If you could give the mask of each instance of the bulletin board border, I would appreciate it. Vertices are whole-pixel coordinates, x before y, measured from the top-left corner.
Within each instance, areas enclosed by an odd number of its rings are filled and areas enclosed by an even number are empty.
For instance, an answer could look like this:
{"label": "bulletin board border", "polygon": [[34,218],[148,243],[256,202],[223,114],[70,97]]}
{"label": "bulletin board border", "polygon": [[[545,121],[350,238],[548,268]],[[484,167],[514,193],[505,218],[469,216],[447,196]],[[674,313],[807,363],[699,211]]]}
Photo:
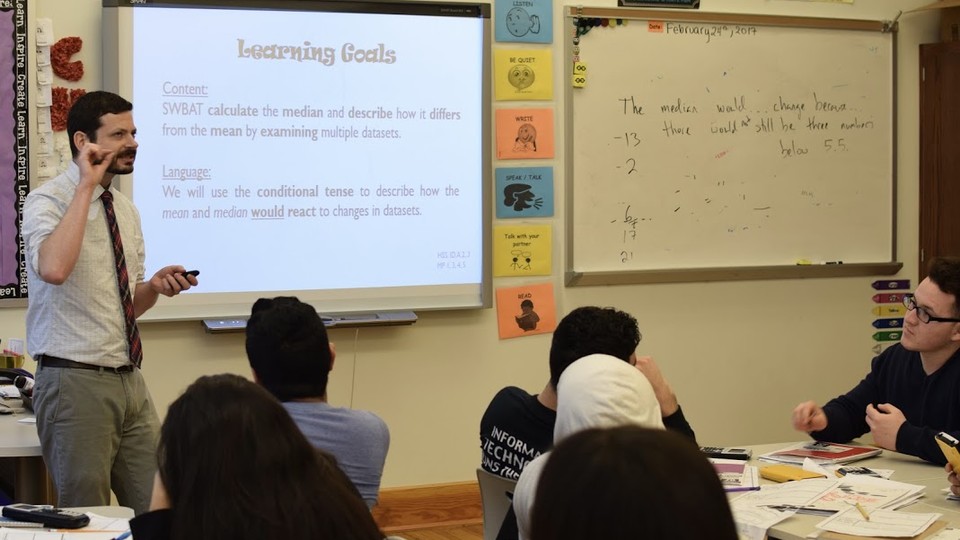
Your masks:
{"label": "bulletin board border", "polygon": [[[581,272],[575,270],[573,222],[574,209],[573,190],[575,179],[573,167],[573,93],[565,83],[565,114],[566,228],[566,262],[565,285],[569,287],[585,286],[756,280],[851,277],[898,274],[904,263],[897,261],[897,120],[897,64],[896,60],[898,23],[895,19],[883,21],[873,20],[703,12],[675,11],[622,7],[616,8],[573,6],[566,6],[565,16],[569,24],[580,18],[599,18],[707,23],[722,23],[891,33],[892,75],[892,166],[891,188],[892,204],[890,261],[872,263],[838,264],[812,264],[623,270]],[[572,79],[572,41],[565,34],[564,82]]]}
{"label": "bulletin board border", "polygon": [[13,176],[11,200],[15,201],[16,221],[16,243],[17,282],[0,286],[0,307],[21,307],[26,305],[27,292],[26,257],[21,229],[23,208],[29,188],[28,113],[28,37],[27,0],[1,0],[0,10],[8,12],[12,11],[14,30],[13,35],[7,37],[12,45],[10,53],[13,57],[12,85],[8,87],[0,87],[0,99],[12,104],[12,117],[0,119],[0,125],[12,130],[13,156],[12,162],[0,163],[0,167],[11,167]]}

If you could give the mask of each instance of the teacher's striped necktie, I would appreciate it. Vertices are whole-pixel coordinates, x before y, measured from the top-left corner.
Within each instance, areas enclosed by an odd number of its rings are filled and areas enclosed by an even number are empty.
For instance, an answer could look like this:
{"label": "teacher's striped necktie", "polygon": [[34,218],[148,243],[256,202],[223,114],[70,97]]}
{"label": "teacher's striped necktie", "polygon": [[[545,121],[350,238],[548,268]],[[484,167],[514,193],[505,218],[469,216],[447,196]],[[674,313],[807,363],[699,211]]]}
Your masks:
{"label": "teacher's striped necktie", "polygon": [[103,205],[107,222],[113,245],[117,279],[125,320],[127,338],[129,349],[129,358],[134,365],[140,367],[142,360],[142,345],[136,320],[121,237],[113,206],[113,195],[109,190],[105,190],[100,197]]}

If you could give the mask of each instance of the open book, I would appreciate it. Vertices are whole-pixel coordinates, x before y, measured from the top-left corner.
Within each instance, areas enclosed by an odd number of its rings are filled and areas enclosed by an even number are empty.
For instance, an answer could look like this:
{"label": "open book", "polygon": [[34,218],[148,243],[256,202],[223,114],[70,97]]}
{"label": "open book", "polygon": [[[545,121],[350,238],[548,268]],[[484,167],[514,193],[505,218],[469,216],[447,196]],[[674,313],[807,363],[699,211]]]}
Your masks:
{"label": "open book", "polygon": [[759,459],[764,461],[797,464],[802,464],[805,458],[809,458],[820,464],[842,464],[879,455],[883,451],[879,448],[868,446],[812,441],[794,445],[780,450],[759,456]]}

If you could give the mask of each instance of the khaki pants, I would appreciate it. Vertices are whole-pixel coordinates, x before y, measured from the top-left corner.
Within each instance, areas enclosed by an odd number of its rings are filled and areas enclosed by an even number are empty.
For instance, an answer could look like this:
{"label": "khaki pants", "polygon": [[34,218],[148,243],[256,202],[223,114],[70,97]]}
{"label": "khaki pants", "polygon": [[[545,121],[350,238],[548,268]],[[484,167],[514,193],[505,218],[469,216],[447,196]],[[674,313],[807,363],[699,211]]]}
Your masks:
{"label": "khaki pants", "polygon": [[131,507],[138,515],[148,510],[156,464],[159,421],[149,392],[139,369],[121,375],[109,371],[69,368],[41,367],[37,373],[34,397],[37,425],[43,456],[57,492],[59,506],[68,507],[109,505],[111,488],[120,505]]}

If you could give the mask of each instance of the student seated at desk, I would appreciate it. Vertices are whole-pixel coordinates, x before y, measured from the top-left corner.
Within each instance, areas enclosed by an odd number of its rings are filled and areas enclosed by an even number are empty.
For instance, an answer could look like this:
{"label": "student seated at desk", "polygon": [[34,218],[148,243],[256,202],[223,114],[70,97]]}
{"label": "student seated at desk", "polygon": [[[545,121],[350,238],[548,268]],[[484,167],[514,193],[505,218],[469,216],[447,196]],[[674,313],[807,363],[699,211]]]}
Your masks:
{"label": "student seated at desk", "polygon": [[843,443],[858,437],[869,431],[877,445],[883,448],[916,456],[931,462],[943,465],[945,460],[934,439],[936,432],[946,431],[960,438],[960,311],[957,300],[960,293],[960,258],[941,257],[931,260],[927,277],[919,285],[913,295],[905,295],[904,302],[908,310],[904,320],[901,341],[885,350],[873,360],[870,373],[851,391],[828,402],[822,408],[812,401],[802,402],[793,410],[793,425],[796,430],[807,432],[817,440]]}
{"label": "student seated at desk", "polygon": [[641,338],[637,320],[628,313],[612,308],[585,306],[574,309],[561,320],[554,332],[549,353],[550,379],[539,395],[532,395],[517,387],[507,387],[500,390],[491,401],[483,415],[480,424],[480,438],[482,453],[482,469],[509,479],[516,480],[527,462],[547,451],[552,446],[557,404],[556,386],[565,369],[576,360],[592,354],[607,354],[636,366],[652,384],[663,415],[663,424],[695,440],[694,431],[685,418],[676,396],[655,362],[650,356],[637,357],[636,350]]}
{"label": "student seated at desk", "polygon": [[149,512],[130,520],[135,540],[259,540],[271,538],[287,540],[384,540],[359,494],[330,455],[316,449],[309,443],[280,403],[263,388],[237,375],[224,374],[201,377],[171,404],[162,426],[157,456],[158,468]]}
{"label": "student seated at desk", "polygon": [[327,402],[327,383],[335,361],[335,349],[315,308],[293,297],[259,298],[253,306],[246,328],[246,351],[255,380],[281,401],[295,422],[313,445],[334,455],[341,468],[355,485],[370,508],[376,504],[384,465],[389,446],[389,431],[384,421],[372,412],[333,406]]}
{"label": "student seated at desk", "polygon": [[[652,386],[640,369],[610,355],[594,354],[580,359],[570,365],[560,378],[557,388],[558,398],[557,418],[553,443],[558,444],[571,435],[589,428],[635,425],[651,428],[664,429],[660,408]],[[520,539],[530,539],[530,513],[535,501],[540,474],[550,451],[529,462],[521,474],[514,491],[513,504]],[[602,536],[588,536],[584,538],[602,538]],[[645,449],[640,447],[635,450],[642,453]]]}
{"label": "student seated at desk", "polygon": [[609,540],[630,540],[643,538],[681,540],[736,540],[738,535],[727,497],[714,468],[695,444],[676,433],[630,425],[603,429],[595,428],[579,432],[563,440],[550,453],[540,475],[531,521],[531,540],[579,540],[593,538]]}

